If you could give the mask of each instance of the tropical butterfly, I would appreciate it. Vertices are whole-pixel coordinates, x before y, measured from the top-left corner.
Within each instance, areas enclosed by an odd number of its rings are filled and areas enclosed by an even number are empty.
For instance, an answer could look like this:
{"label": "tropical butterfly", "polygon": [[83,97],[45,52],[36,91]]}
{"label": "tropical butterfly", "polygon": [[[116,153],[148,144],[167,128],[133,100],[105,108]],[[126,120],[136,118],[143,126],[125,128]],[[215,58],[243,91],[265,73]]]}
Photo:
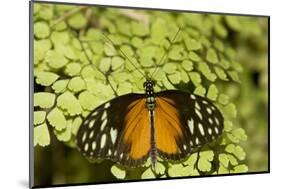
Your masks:
{"label": "tropical butterfly", "polygon": [[[122,165],[132,167],[142,166],[150,156],[153,169],[155,167],[158,156],[165,160],[179,161],[185,158],[200,147],[210,143],[218,138],[223,133],[223,117],[217,107],[207,98],[183,91],[177,90],[167,90],[156,93],[154,91],[155,82],[150,77],[143,83],[144,94],[131,93],[120,96],[108,101],[94,109],[85,119],[79,129],[77,135],[77,145],[80,152],[89,159],[109,159]],[[178,35],[180,29],[174,38]]]}

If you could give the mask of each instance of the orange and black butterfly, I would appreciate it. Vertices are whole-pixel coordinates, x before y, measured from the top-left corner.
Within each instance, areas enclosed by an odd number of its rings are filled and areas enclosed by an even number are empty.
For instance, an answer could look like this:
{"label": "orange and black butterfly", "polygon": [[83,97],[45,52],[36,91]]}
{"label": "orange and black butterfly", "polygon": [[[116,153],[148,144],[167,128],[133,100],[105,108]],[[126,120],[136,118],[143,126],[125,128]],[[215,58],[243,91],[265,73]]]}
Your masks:
{"label": "orange and black butterfly", "polygon": [[223,117],[218,108],[214,106],[212,102],[206,98],[183,91],[177,90],[167,90],[156,93],[154,91],[155,82],[150,78],[145,81],[143,85],[144,89],[144,94],[140,94],[132,93],[117,97],[101,105],[92,111],[86,118],[79,129],[77,136],[77,145],[80,152],[86,157],[96,159],[109,159],[125,166],[134,167],[144,164],[149,157],[151,158],[152,166],[155,167],[158,156],[165,160],[179,161],[183,159],[200,147],[213,141],[219,137],[223,131]]}

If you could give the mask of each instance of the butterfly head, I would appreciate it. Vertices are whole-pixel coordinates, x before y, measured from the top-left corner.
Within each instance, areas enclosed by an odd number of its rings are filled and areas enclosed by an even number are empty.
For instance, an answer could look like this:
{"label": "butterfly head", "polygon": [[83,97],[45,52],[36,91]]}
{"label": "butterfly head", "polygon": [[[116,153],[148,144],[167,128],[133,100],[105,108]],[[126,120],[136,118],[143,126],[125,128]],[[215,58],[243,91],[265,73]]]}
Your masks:
{"label": "butterfly head", "polygon": [[155,86],[155,82],[152,80],[149,80],[145,81],[143,85],[144,89],[147,93],[149,92],[153,92],[154,91],[153,88]]}

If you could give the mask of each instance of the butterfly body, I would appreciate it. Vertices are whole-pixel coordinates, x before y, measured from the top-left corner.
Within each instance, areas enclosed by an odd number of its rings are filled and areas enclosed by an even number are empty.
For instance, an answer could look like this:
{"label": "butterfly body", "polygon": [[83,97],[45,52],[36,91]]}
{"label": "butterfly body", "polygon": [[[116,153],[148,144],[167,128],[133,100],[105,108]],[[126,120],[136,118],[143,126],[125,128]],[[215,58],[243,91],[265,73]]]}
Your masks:
{"label": "butterfly body", "polygon": [[152,163],[152,167],[155,167],[158,156],[165,160],[172,161],[178,161],[183,159],[200,147],[213,141],[218,138],[223,131],[223,118],[219,110],[206,98],[195,95],[184,91],[176,90],[168,90],[156,93],[154,91],[154,82],[148,79],[144,84],[144,94],[131,93],[117,97],[101,105],[91,112],[83,122],[77,134],[77,146],[83,155],[91,159],[109,159],[125,166],[134,167],[143,165],[149,156]]}

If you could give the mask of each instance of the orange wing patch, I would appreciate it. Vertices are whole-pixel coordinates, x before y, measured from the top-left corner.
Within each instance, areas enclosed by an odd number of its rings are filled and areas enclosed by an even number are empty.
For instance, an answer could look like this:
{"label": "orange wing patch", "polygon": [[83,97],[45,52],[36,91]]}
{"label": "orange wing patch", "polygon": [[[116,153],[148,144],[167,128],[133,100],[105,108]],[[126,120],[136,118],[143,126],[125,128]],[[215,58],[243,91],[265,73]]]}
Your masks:
{"label": "orange wing patch", "polygon": [[134,102],[128,106],[129,111],[126,116],[125,119],[125,126],[123,138],[124,142],[130,146],[129,156],[133,159],[135,160],[140,159],[147,155],[149,151],[150,147],[150,132],[149,117],[149,113],[145,107],[145,99],[141,99],[136,102]]}
{"label": "orange wing patch", "polygon": [[176,142],[176,139],[181,138],[182,138],[183,135],[179,118],[178,113],[175,107],[174,107],[170,104],[174,104],[174,102],[170,99],[169,99],[162,97],[158,97],[157,99],[156,97],[156,102],[155,117],[154,115],[155,121],[155,125],[154,123],[155,131],[155,139],[157,148],[161,151],[170,154],[175,154],[179,152],[180,150]]}

